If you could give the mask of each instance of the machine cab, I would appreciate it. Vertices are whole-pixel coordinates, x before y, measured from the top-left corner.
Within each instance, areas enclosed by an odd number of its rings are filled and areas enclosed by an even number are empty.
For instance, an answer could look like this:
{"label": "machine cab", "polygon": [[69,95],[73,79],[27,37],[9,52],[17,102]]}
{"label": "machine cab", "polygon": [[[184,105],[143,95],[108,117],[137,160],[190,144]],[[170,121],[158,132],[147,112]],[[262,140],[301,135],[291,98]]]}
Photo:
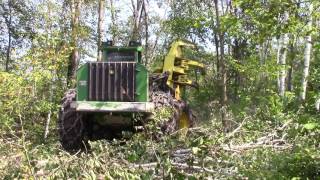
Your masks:
{"label": "machine cab", "polygon": [[123,47],[113,46],[113,42],[112,41],[108,41],[101,44],[103,45],[102,49],[103,55],[102,61],[109,62],[134,62],[141,63],[142,51],[141,43],[136,42],[132,41],[130,42],[128,47]]}

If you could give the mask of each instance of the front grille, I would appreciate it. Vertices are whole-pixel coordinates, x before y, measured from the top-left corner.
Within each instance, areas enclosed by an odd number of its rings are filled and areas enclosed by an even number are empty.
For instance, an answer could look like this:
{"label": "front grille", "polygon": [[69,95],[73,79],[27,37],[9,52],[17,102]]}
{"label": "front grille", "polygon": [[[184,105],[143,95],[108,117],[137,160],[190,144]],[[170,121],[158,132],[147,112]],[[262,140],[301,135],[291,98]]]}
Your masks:
{"label": "front grille", "polygon": [[134,97],[135,93],[135,68],[136,62],[90,62],[89,65],[89,101],[114,101],[131,102],[135,101]]}

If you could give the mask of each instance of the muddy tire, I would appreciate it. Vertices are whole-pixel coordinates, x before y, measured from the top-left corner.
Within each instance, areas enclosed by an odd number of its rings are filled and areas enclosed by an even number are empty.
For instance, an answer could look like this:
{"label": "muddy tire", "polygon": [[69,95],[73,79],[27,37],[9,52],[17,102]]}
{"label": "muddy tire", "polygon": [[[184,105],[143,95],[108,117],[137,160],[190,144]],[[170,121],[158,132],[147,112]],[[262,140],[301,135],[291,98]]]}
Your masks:
{"label": "muddy tire", "polygon": [[88,141],[86,137],[86,131],[85,127],[84,115],[80,113],[75,111],[75,109],[70,106],[72,101],[76,100],[76,91],[73,89],[66,91],[65,95],[62,100],[61,108],[59,112],[58,125],[58,131],[60,139],[61,144],[63,148],[64,149],[69,152],[86,151],[88,151],[90,148]]}
{"label": "muddy tire", "polygon": [[[161,91],[156,91],[151,93],[151,102],[153,102],[155,106],[155,111],[156,111],[162,108],[168,107],[172,109],[173,111],[171,117],[161,120],[161,121],[158,125],[163,133],[167,134],[171,134],[179,129],[179,125],[180,117],[181,117],[183,113],[187,114],[189,121],[189,127],[193,126],[194,119],[195,119],[191,111],[188,107],[185,101],[178,100],[173,97],[168,93]],[[144,123],[145,122],[149,122],[153,120],[153,115],[148,115],[145,119]]]}

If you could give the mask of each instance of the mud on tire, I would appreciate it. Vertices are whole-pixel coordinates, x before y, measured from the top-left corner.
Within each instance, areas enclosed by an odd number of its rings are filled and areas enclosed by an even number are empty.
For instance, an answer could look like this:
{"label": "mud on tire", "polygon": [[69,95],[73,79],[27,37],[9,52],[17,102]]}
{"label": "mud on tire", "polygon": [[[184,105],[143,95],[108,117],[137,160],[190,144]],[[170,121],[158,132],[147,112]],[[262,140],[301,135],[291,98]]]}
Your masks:
{"label": "mud on tire", "polygon": [[65,95],[62,100],[61,108],[59,112],[58,125],[58,132],[60,139],[61,144],[63,148],[67,151],[72,152],[76,152],[80,150],[82,151],[86,151],[90,149],[87,138],[86,137],[86,131],[85,126],[84,115],[78,112],[77,112],[70,106],[72,101],[74,101],[76,97],[76,91],[73,89],[69,89],[65,94]]}
{"label": "mud on tire", "polygon": [[[158,125],[161,129],[162,132],[168,134],[172,133],[179,129],[179,125],[180,117],[184,111],[188,116],[190,121],[189,123],[191,127],[192,126],[193,126],[194,117],[191,111],[188,107],[186,103],[186,102],[179,100],[175,99],[172,95],[163,91],[156,91],[151,93],[151,102],[153,102],[155,106],[156,111],[162,108],[163,108],[167,107],[172,108],[173,112],[171,116],[171,117],[161,120],[161,121]],[[147,123],[153,120],[153,117],[154,116],[150,115],[143,121]]]}

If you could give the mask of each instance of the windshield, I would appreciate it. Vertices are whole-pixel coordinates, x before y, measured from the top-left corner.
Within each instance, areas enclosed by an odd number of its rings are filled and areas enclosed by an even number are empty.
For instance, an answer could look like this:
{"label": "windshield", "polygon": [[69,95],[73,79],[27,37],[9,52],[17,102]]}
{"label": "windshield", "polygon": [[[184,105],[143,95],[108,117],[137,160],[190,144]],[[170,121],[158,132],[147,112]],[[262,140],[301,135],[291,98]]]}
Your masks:
{"label": "windshield", "polygon": [[110,51],[108,52],[107,53],[107,61],[111,62],[114,61],[135,61],[136,54],[135,52],[137,51],[130,51],[120,52],[118,51],[114,52]]}

